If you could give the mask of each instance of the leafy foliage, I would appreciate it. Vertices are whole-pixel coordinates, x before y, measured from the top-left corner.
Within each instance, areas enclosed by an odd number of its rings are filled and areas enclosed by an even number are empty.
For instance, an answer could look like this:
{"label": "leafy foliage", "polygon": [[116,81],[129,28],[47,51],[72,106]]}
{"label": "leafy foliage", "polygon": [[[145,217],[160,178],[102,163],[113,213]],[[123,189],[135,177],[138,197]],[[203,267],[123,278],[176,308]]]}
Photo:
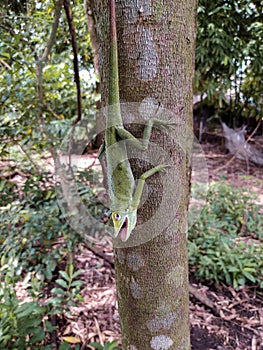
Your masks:
{"label": "leafy foliage", "polygon": [[[74,271],[74,263],[69,264],[63,271],[63,259],[74,251],[81,239],[69,226],[61,213],[57,203],[53,177],[45,167],[46,157],[58,148],[77,115],[76,92],[69,32],[65,15],[62,10],[59,27],[51,53],[43,67],[43,100],[39,99],[37,65],[46,47],[54,17],[54,2],[50,0],[41,1],[27,0],[4,0],[1,9],[0,39],[0,161],[7,161],[0,178],[0,254],[1,258],[0,273],[0,344],[7,349],[51,349],[52,345],[46,344],[56,330],[50,321],[52,317],[68,312],[81,298],[80,294],[82,282],[79,278],[81,271]],[[229,2],[222,0],[216,3],[199,0],[195,91],[207,97],[211,103],[221,106],[225,103],[245,116],[262,116],[262,41],[257,39],[263,36],[260,1],[252,2],[242,0]],[[208,204],[202,213],[198,222],[189,233],[190,264],[194,266],[199,277],[218,281],[224,281],[237,287],[249,282],[262,284],[263,269],[262,262],[262,248],[255,243],[262,238],[262,218],[257,207],[249,196],[224,184],[212,186],[208,199]],[[89,36],[86,30],[82,0],[72,2],[73,18],[77,36],[82,95],[83,119],[89,127],[93,126],[95,103],[98,97],[94,90],[96,79],[92,65],[92,56]],[[86,184],[88,174],[83,174],[78,177],[79,190],[84,202],[96,217],[100,217],[104,208],[95,201],[92,191]],[[117,341],[103,345],[96,343],[89,344],[95,348],[103,350],[118,350]],[[17,296],[16,287],[21,282],[29,297],[29,301],[23,302]],[[47,303],[43,303],[44,291],[48,285],[52,285],[52,296]],[[72,348],[69,339],[65,340],[59,345],[60,350]],[[79,127],[76,135],[81,139],[86,136],[86,129]],[[23,177],[23,181],[14,181],[11,174],[16,172]],[[241,239],[250,238],[247,244]],[[227,96],[231,91],[230,102]],[[81,347],[77,344],[75,350]]]}
{"label": "leafy foliage", "polygon": [[198,10],[198,23],[196,53],[196,62],[195,91],[204,97],[207,96],[208,104],[214,104],[217,108],[221,108],[227,105],[231,113],[244,117],[255,117],[262,118],[262,96],[260,96],[261,86],[263,77],[262,74],[263,57],[262,52],[263,48],[262,41],[257,39],[263,36],[262,9],[262,1],[234,0],[229,1],[223,0],[215,2],[204,0],[200,0]]}
{"label": "leafy foliage", "polygon": [[[83,241],[82,235],[72,229],[62,214],[57,201],[57,194],[53,175],[47,172],[40,174],[35,174],[26,180],[19,190],[14,191],[14,182],[0,181],[0,186],[8,184],[1,193],[0,198],[1,203],[0,212],[0,255],[6,258],[17,256],[21,261],[16,271],[17,274],[28,272],[35,272],[39,279],[51,280],[58,263],[63,260],[63,256],[74,249],[78,243]],[[90,210],[99,218],[103,213],[104,207],[94,199],[94,189],[88,185],[87,179],[94,179],[93,171],[89,170],[90,171],[76,172],[76,177],[80,196],[86,204],[90,206]]]}
{"label": "leafy foliage", "polygon": [[[0,38],[0,94],[1,98],[0,113],[1,117],[0,124],[0,130],[1,146],[0,153],[3,157],[9,153],[8,146],[15,144],[22,144],[31,152],[38,152],[45,149],[60,145],[61,141],[77,114],[76,95],[76,89],[73,77],[73,65],[71,53],[70,37],[66,20],[64,13],[61,14],[60,24],[53,49],[48,62],[43,68],[43,79],[42,83],[44,97],[43,101],[39,101],[37,90],[37,63],[44,51],[47,43],[53,18],[54,5],[52,1],[29,1],[24,4],[24,11],[18,15],[12,10],[13,6],[7,6],[2,12]],[[94,91],[95,78],[92,67],[92,57],[89,36],[84,25],[85,19],[82,2],[77,0],[73,9],[74,21],[79,45],[78,50],[82,91],[82,101],[83,109],[91,113],[94,109],[95,96]]]}
{"label": "leafy foliage", "polygon": [[[47,343],[51,338],[51,334],[58,330],[51,325],[51,318],[71,312],[69,307],[77,305],[78,300],[82,301],[81,292],[82,281],[78,278],[82,270],[74,271],[73,263],[66,265],[66,270],[58,271],[59,267],[64,265],[65,257],[69,257],[82,241],[82,237],[72,230],[63,217],[58,206],[53,176],[48,172],[40,174],[35,174],[27,178],[22,185],[16,186],[13,182],[4,180],[0,183],[3,189],[0,195],[0,238],[1,242],[0,251],[1,260],[0,275],[0,343],[7,348],[15,348],[24,349],[33,345],[35,349],[39,348],[43,349],[43,341],[46,349],[52,349]],[[83,182],[95,177],[87,171],[76,175],[80,191],[80,196],[86,200],[90,199],[95,208],[96,204],[92,196],[92,190],[88,185],[84,192]],[[25,303],[18,299],[16,291],[17,285],[22,284],[31,301]],[[44,290],[54,283],[57,285],[50,291],[51,297],[44,303],[45,297]],[[60,344],[60,349],[68,349],[69,345],[66,341]],[[30,316],[25,312],[30,309]],[[58,273],[60,277],[53,280]],[[101,211],[97,210],[97,214]]]}
{"label": "leafy foliage", "polygon": [[[0,344],[6,348],[11,349],[25,349],[34,346],[34,349],[44,349],[48,350],[52,348],[48,344],[43,348],[43,342],[49,335],[55,331],[55,328],[50,321],[52,315],[61,315],[66,312],[70,312],[68,306],[75,305],[74,300],[77,299],[82,300],[79,292],[82,282],[76,278],[82,273],[82,270],[74,271],[72,263],[69,267],[69,273],[62,271],[58,271],[63,279],[57,279],[55,282],[63,288],[55,288],[51,291],[56,295],[45,302],[40,299],[42,293],[43,283],[39,283],[37,279],[32,278],[32,274],[28,273],[23,282],[32,301],[23,302],[17,298],[15,286],[19,278],[16,272],[16,268],[20,263],[17,257],[6,259],[2,257],[0,270],[1,274],[0,281]],[[63,349],[69,348],[67,343],[61,343],[60,348]]]}
{"label": "leafy foliage", "polygon": [[[60,211],[57,202],[53,176],[47,172],[46,159],[59,145],[77,116],[76,90],[73,74],[72,50],[65,14],[61,12],[60,23],[54,45],[47,62],[43,68],[43,100],[39,101],[38,90],[37,64],[47,44],[53,20],[54,8],[54,1],[13,1],[1,7],[0,48],[0,151],[1,160],[5,160],[5,168],[1,175],[0,182],[1,193],[0,200],[1,281],[0,288],[0,343],[4,348],[21,349],[34,348],[51,349],[53,345],[48,345],[52,334],[57,331],[50,322],[51,318],[69,311],[70,306],[80,298],[81,281],[77,277],[81,271],[73,271],[73,264],[69,265],[65,271],[59,271],[61,278],[56,279],[57,287],[53,289],[53,297],[44,305],[43,300],[43,292],[56,276],[59,266],[63,266],[63,260],[74,250],[81,238],[69,227]],[[96,81],[92,66],[92,57],[89,36],[84,25],[85,19],[82,1],[76,1],[73,8],[74,24],[76,28],[82,92],[82,107],[89,111],[89,117],[93,114],[96,98],[94,87]],[[31,301],[22,303],[16,294],[17,283],[22,283]],[[69,348],[67,343],[61,343],[60,348]],[[23,177],[20,181],[15,179],[16,174]],[[83,119],[87,118],[87,113],[83,113]]]}
{"label": "leafy foliage", "polygon": [[[2,243],[0,249],[1,255],[7,257],[18,256],[21,260],[16,272],[18,273],[34,271],[41,278],[51,279],[58,260],[62,259],[64,248],[58,245],[58,249],[52,249],[52,246],[58,241],[59,237],[69,237],[71,232],[69,227],[64,221],[57,204],[55,189],[51,187],[40,190],[40,186],[46,186],[46,181],[50,181],[50,175],[46,174],[40,174],[28,179],[22,188],[23,194],[23,198],[13,198],[13,202],[3,205],[0,209],[0,238]],[[4,193],[5,197],[10,197],[10,192]]]}
{"label": "leafy foliage", "polygon": [[8,349],[25,349],[29,346],[35,345],[41,342],[45,337],[45,333],[43,329],[42,318],[46,312],[46,308],[39,305],[38,301],[22,302],[17,298],[15,288],[15,282],[19,279],[16,273],[16,269],[20,262],[17,257],[6,259],[2,257],[0,271],[0,317],[0,344],[4,346]]}
{"label": "leafy foliage", "polygon": [[236,288],[247,283],[260,283],[263,288],[263,264],[262,260],[263,248],[262,243],[263,222],[262,213],[263,207],[255,204],[255,197],[241,189],[231,187],[226,183],[223,182],[219,183],[214,183],[211,187],[207,199],[207,203],[202,212],[197,223],[192,227],[189,233],[189,264],[194,267],[198,277],[207,280],[215,280],[218,284],[221,280]]}
{"label": "leafy foliage", "polygon": [[104,346],[103,346],[100,344],[96,342],[95,342],[88,344],[96,349],[101,350],[120,350],[120,348],[116,346],[118,342],[116,340],[111,342],[106,342]]}
{"label": "leafy foliage", "polygon": [[50,302],[53,307],[52,314],[62,314],[65,312],[70,312],[69,306],[76,306],[74,299],[77,299],[83,301],[83,299],[79,293],[81,285],[84,283],[80,280],[75,279],[84,271],[80,270],[74,272],[74,267],[71,263],[68,268],[69,268],[69,272],[63,271],[59,271],[61,278],[57,279],[55,283],[59,286],[54,288],[50,291],[56,296]]}

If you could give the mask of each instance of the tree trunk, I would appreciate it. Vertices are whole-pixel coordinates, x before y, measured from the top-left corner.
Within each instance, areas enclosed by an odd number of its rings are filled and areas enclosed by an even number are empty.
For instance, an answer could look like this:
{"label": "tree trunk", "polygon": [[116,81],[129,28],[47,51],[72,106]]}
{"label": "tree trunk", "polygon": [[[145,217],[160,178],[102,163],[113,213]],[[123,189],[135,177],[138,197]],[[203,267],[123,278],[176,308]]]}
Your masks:
{"label": "tree trunk", "polygon": [[[120,89],[121,102],[129,103],[135,102],[140,106],[150,104],[161,109],[158,118],[167,118],[174,122],[173,130],[169,133],[155,129],[151,138],[151,144],[163,148],[165,155],[169,154],[169,164],[174,165],[166,173],[156,174],[147,180],[149,197],[139,212],[138,226],[140,230],[135,231],[134,236],[147,237],[139,243],[131,237],[128,245],[116,244],[114,249],[118,302],[122,331],[123,350],[145,350],[149,349],[162,350],[170,349],[177,350],[190,350],[188,294],[187,229],[187,213],[189,194],[192,129],[192,82],[194,67],[196,0],[176,1],[152,1],[118,0],[116,4],[117,30],[118,41]],[[91,0],[90,4],[94,12],[100,46],[100,66],[102,86],[102,102],[106,107],[108,94],[109,48],[109,13],[107,0]],[[144,171],[147,164],[151,162],[151,158],[145,162],[133,162],[134,172],[137,176]],[[141,137],[141,127],[131,125],[130,129],[137,137]],[[169,177],[168,182],[163,183],[163,177]],[[157,214],[158,220],[151,221]],[[160,209],[161,215],[155,213]]]}

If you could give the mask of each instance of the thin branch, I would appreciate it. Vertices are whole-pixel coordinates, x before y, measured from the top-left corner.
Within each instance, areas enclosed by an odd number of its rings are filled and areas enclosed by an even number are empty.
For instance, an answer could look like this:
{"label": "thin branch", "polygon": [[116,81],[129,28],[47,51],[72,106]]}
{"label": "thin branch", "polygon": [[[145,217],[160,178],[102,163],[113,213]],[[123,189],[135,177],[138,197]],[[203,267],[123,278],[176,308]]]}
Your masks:
{"label": "thin branch", "polygon": [[49,40],[41,58],[40,59],[41,62],[45,62],[48,60],[48,56],[50,55],[52,47],[54,44],[55,39],[59,23],[59,21],[61,13],[62,4],[62,0],[57,0],[59,1],[55,2],[54,23],[53,21],[52,29]]}
{"label": "thin branch", "polygon": [[15,35],[15,32],[10,28],[0,23],[0,27],[4,29],[10,33],[10,34]]}
{"label": "thin branch", "polygon": [[217,172],[220,171],[225,168],[229,166],[233,161],[235,158],[236,160],[236,155],[233,155],[226,163],[221,166],[220,166],[214,170],[215,173],[219,173]]}
{"label": "thin branch", "polygon": [[7,69],[11,69],[11,67],[12,66],[8,65],[8,63],[4,62],[6,61],[0,60],[0,64],[1,64],[7,68]]}
{"label": "thin branch", "polygon": [[1,169],[0,179],[8,179],[6,180],[13,179],[16,175],[17,177],[17,175],[22,177],[23,178],[29,178],[33,175],[30,173],[25,173],[19,169],[17,169],[13,171],[7,172],[3,172],[2,170],[4,169]]}
{"label": "thin branch", "polygon": [[96,31],[97,27],[96,28],[95,18],[94,14],[92,10],[92,7],[89,0],[84,0],[84,5],[86,20],[92,48],[93,52],[93,56],[94,64],[95,71],[99,78],[100,80],[100,75],[99,58],[98,60],[99,54],[99,49],[98,36]]}
{"label": "thin branch", "polygon": [[189,285],[189,293],[196,299],[204,305],[206,306],[213,311],[214,315],[219,316],[219,311],[212,301],[205,295],[200,292],[197,288],[190,284]]}
{"label": "thin branch", "polygon": [[23,147],[20,143],[17,143],[19,149],[21,153],[25,155],[33,166],[36,172],[39,174],[41,173],[41,171],[38,167],[36,163],[34,161],[30,155]]}
{"label": "thin branch", "polygon": [[[59,0],[55,2],[54,21],[52,27],[51,33],[46,47],[42,55],[39,59],[36,59],[37,63],[36,64],[36,69],[37,91],[37,96],[39,104],[39,118],[41,122],[41,126],[43,134],[47,137],[46,134],[46,130],[47,130],[44,118],[43,117],[44,100],[43,77],[43,67],[45,63],[46,63],[51,52],[52,47],[54,44],[57,31],[61,14],[62,5],[64,0]],[[50,150],[53,157],[55,157],[55,153],[52,147]]]}
{"label": "thin branch", "polygon": [[43,102],[44,98],[43,85],[43,66],[46,62],[50,53],[55,40],[56,34],[58,28],[59,20],[61,14],[62,2],[64,0],[60,0],[55,3],[54,23],[53,21],[53,23],[51,32],[49,40],[41,58],[37,59],[36,69],[37,81],[37,86],[38,96],[40,107],[40,116],[42,116]]}
{"label": "thin branch", "polygon": [[108,263],[111,267],[113,270],[114,268],[114,263],[113,259],[100,251],[92,246],[90,243],[86,242],[84,242],[84,244],[85,248],[89,250],[96,256],[102,259]]}
{"label": "thin branch", "polygon": [[262,120],[259,120],[258,124],[257,125],[249,137],[248,136],[247,142],[249,142],[253,137],[259,128],[262,122]]}
{"label": "thin branch", "polygon": [[58,119],[60,119],[60,116],[56,113],[55,113],[51,107],[45,102],[44,101],[44,105],[49,112],[55,117]]}
{"label": "thin branch", "polygon": [[82,107],[81,106],[81,90],[79,72],[78,57],[78,53],[76,35],[75,29],[73,21],[72,12],[70,5],[70,3],[68,0],[64,0],[64,7],[66,14],[69,27],[69,29],[71,37],[71,42],[73,53],[73,57],[74,73],[77,92],[77,112],[78,110],[77,118],[74,123],[74,124],[78,124],[76,123],[81,120]]}

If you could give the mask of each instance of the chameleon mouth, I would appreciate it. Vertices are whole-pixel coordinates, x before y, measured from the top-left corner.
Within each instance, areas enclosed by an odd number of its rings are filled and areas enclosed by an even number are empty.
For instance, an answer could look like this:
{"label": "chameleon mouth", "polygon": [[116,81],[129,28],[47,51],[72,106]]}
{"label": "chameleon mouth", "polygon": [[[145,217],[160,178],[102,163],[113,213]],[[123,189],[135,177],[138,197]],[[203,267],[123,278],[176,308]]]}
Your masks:
{"label": "chameleon mouth", "polygon": [[126,217],[124,221],[120,230],[120,234],[119,235],[122,241],[124,241],[124,242],[128,239],[127,235],[128,231],[128,218]]}

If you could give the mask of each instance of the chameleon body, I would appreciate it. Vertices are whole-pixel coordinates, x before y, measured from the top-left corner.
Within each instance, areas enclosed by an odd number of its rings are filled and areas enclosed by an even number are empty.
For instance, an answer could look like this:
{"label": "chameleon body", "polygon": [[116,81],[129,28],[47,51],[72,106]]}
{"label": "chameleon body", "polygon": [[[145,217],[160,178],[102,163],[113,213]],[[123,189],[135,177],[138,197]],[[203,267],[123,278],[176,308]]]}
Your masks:
{"label": "chameleon body", "polygon": [[142,142],[133,136],[129,131],[124,128],[120,106],[118,68],[118,56],[116,26],[115,9],[115,0],[109,0],[110,14],[110,39],[111,41],[110,48],[109,96],[108,100],[109,104],[106,120],[105,141],[99,153],[99,158],[105,150],[107,167],[108,191],[110,199],[111,216],[114,227],[114,237],[119,236],[123,241],[127,241],[136,225],[137,217],[137,209],[139,205],[145,181],[150,176],[164,169],[166,165],[158,165],[142,174],[138,180],[137,185],[135,185],[135,181],[127,155],[127,152],[124,140],[128,140],[131,145],[145,151],[148,147],[153,125],[157,125],[168,126],[167,122],[153,119],[147,122],[144,129]]}

